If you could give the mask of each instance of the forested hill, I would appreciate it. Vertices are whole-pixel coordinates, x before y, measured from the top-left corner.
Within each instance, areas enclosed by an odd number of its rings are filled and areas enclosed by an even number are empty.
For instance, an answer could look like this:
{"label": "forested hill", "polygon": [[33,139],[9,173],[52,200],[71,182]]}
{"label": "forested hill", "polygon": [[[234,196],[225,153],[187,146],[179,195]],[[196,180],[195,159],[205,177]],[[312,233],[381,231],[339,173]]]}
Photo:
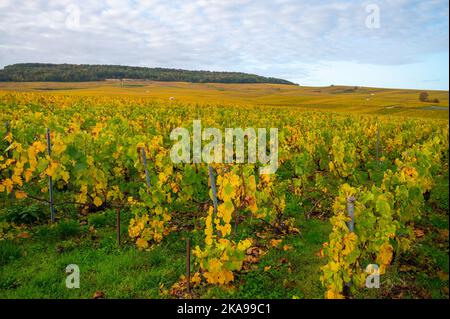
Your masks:
{"label": "forested hill", "polygon": [[135,79],[161,81],[174,81],[204,83],[208,82],[219,83],[264,83],[287,84],[294,84],[294,83],[281,79],[237,72],[192,71],[188,70],[160,68],[136,67],[113,65],[91,65],[59,64],[23,63],[6,66],[0,70],[0,81],[32,82],[37,81],[77,82],[86,81],[96,81],[110,79]]}

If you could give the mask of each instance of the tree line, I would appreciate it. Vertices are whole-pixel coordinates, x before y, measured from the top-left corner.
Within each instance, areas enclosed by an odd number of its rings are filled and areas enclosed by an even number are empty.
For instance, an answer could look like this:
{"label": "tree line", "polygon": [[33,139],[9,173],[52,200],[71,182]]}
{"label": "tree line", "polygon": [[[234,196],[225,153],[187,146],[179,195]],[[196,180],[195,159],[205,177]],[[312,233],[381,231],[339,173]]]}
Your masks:
{"label": "tree line", "polygon": [[212,83],[258,83],[295,84],[286,80],[270,77],[265,77],[247,73],[235,72],[196,71],[177,69],[159,68],[137,67],[114,65],[60,64],[26,63],[7,65],[0,72],[0,81],[30,82],[37,81],[49,82],[53,81],[58,82],[66,82],[99,81],[109,79],[134,79],[160,81],[175,81],[201,83],[211,82]]}

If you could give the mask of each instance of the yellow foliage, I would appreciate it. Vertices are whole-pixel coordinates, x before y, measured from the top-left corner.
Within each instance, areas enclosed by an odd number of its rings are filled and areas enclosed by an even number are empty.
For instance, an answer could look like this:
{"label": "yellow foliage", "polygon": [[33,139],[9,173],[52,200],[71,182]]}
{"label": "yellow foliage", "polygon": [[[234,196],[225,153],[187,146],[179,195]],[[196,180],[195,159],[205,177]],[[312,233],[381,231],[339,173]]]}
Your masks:
{"label": "yellow foliage", "polygon": [[26,192],[22,191],[16,191],[15,193],[15,197],[18,199],[22,199],[27,197],[27,196]]}

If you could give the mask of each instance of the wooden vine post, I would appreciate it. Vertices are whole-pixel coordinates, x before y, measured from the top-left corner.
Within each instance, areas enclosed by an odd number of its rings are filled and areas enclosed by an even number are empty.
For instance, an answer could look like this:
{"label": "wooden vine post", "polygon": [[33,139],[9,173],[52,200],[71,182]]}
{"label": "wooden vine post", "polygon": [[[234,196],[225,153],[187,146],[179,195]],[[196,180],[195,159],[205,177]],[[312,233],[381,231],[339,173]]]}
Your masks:
{"label": "wooden vine post", "polygon": [[[49,202],[51,218],[51,222],[54,223],[55,221],[54,199],[53,196],[53,184],[52,177],[50,176],[48,177],[49,191]],[[46,132],[47,146],[47,152],[50,158],[51,158],[51,141],[50,130],[48,127]]]}
{"label": "wooden vine post", "polygon": [[377,133],[376,150],[376,156],[377,162],[379,165],[380,161],[380,131],[378,126],[377,129]]}
{"label": "wooden vine post", "polygon": [[190,274],[190,263],[191,265],[190,258],[190,250],[191,252],[190,243],[190,238],[187,238],[186,241],[186,276],[187,292],[190,293],[190,279],[191,275]]}
{"label": "wooden vine post", "polygon": [[[6,138],[9,134],[10,132],[10,125],[8,121],[6,121],[5,124],[6,133],[5,136]],[[12,151],[8,149],[8,150],[6,154],[9,159],[12,157],[11,152]],[[9,196],[9,200],[12,201],[13,199],[13,192],[10,192]],[[11,179],[12,177],[12,172],[10,177]],[[8,147],[9,149],[10,144],[9,143]]]}
{"label": "wooden vine post", "polygon": [[[350,219],[347,223],[348,228],[351,233],[354,232],[354,209],[355,197],[353,196],[349,196],[347,199],[347,212]],[[351,283],[349,282],[350,283],[346,283],[344,287],[344,295],[348,297],[350,294],[350,289]]]}

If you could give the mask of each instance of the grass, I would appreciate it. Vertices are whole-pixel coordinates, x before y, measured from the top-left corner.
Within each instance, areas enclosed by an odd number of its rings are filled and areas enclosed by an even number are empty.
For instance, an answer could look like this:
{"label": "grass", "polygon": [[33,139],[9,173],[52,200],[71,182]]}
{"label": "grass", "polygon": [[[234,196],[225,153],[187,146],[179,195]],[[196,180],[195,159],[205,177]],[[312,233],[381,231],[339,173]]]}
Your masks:
{"label": "grass", "polygon": [[[183,271],[184,267],[183,263],[184,243],[173,238],[175,234],[166,243],[159,246],[151,252],[139,252],[132,244],[125,242],[124,247],[117,247],[114,229],[106,227],[99,229],[93,234],[85,227],[79,232],[74,233],[72,223],[66,222],[55,227],[47,226],[40,226],[40,230],[30,240],[23,242],[22,248],[24,252],[21,260],[11,260],[3,268],[0,275],[0,296],[4,298],[91,298],[96,291],[103,291],[108,298],[158,298],[159,284],[171,285]],[[81,288],[72,290],[65,287],[65,268],[70,264],[76,264],[80,267]],[[61,233],[64,237],[71,236],[71,240],[60,241]],[[42,232],[47,236],[41,237]]]}
{"label": "grass", "polygon": [[[105,213],[97,213],[99,217],[89,217],[90,223],[84,226],[76,226],[76,221],[63,221],[54,226],[45,225],[37,226],[31,238],[21,241],[20,245],[10,241],[0,242],[0,258],[2,267],[0,274],[0,298],[92,298],[96,292],[102,292],[106,298],[172,298],[167,292],[185,271],[185,237],[189,234],[193,246],[202,242],[202,231],[172,232],[165,240],[150,251],[138,251],[125,235],[128,217],[123,220],[123,245],[118,247],[115,230]],[[318,218],[305,219],[301,213],[296,220],[296,225],[300,230],[300,234],[287,236],[279,246],[272,248],[252,267],[237,274],[233,285],[225,287],[199,287],[195,293],[200,298],[323,298],[324,290],[320,282],[320,268],[325,262],[318,254],[331,229],[329,222]],[[448,233],[448,219],[446,215],[435,216],[422,224],[433,228],[419,243],[412,253],[402,257],[402,271],[393,267],[382,279],[382,289],[364,290],[354,297],[361,298],[396,298],[401,292],[403,298],[448,298],[448,241],[439,231]],[[65,288],[66,266],[76,264],[80,269],[80,289],[69,289]],[[252,231],[251,223],[245,223],[239,229],[243,236]],[[288,245],[292,249],[284,250],[283,245]],[[93,228],[93,219],[98,227]]]}
{"label": "grass", "polygon": [[14,260],[20,259],[21,255],[21,249],[14,243],[10,241],[0,241],[0,266],[3,266]]}
{"label": "grass", "polygon": [[[91,298],[96,291],[102,291],[107,298],[169,298],[169,295],[160,294],[160,288],[169,289],[185,271],[185,240],[186,232],[172,233],[159,245],[150,251],[138,251],[124,233],[124,245],[117,247],[115,229],[103,221],[93,232],[91,225],[77,226],[75,221],[61,221],[55,226],[43,225],[37,227],[31,238],[21,242],[21,246],[9,241],[3,243],[0,249],[2,261],[8,256],[0,274],[0,297],[5,298]],[[302,231],[301,235],[289,237],[282,243],[293,246],[293,250],[273,249],[261,258],[261,262],[251,271],[238,274],[236,280],[241,284],[228,288],[200,288],[199,293],[202,298],[212,297],[219,298],[291,298],[295,296],[313,298],[322,298],[323,292],[318,276],[321,263],[317,254],[329,231],[328,222],[312,219],[299,222]],[[66,289],[65,284],[65,267],[70,264],[77,264],[80,269],[80,289]],[[202,243],[202,233],[198,231],[189,232],[193,245]],[[269,265],[273,265],[268,272],[263,269]],[[242,230],[244,234],[249,230],[243,225]],[[126,217],[122,226],[126,230]],[[95,218],[88,219],[98,221],[101,217]],[[284,257],[287,261],[280,262]]]}
{"label": "grass", "polygon": [[[273,299],[284,298],[290,299],[294,297],[305,298],[323,298],[324,290],[320,283],[320,267],[324,262],[317,255],[321,248],[323,243],[328,239],[328,234],[330,230],[328,223],[320,220],[310,219],[300,221],[301,234],[296,236],[289,236],[276,248],[270,249],[267,254],[263,256],[258,264],[253,267],[249,273],[241,274],[236,279],[238,283],[231,288],[226,289],[215,287],[205,291],[204,297],[217,298],[269,298]],[[286,252],[282,247],[286,245],[293,247]]]}
{"label": "grass", "polygon": [[57,233],[59,238],[64,239],[71,238],[69,237],[74,237],[80,234],[81,230],[80,226],[78,222],[73,220],[68,220],[70,221],[62,221],[57,225],[56,232]]}

